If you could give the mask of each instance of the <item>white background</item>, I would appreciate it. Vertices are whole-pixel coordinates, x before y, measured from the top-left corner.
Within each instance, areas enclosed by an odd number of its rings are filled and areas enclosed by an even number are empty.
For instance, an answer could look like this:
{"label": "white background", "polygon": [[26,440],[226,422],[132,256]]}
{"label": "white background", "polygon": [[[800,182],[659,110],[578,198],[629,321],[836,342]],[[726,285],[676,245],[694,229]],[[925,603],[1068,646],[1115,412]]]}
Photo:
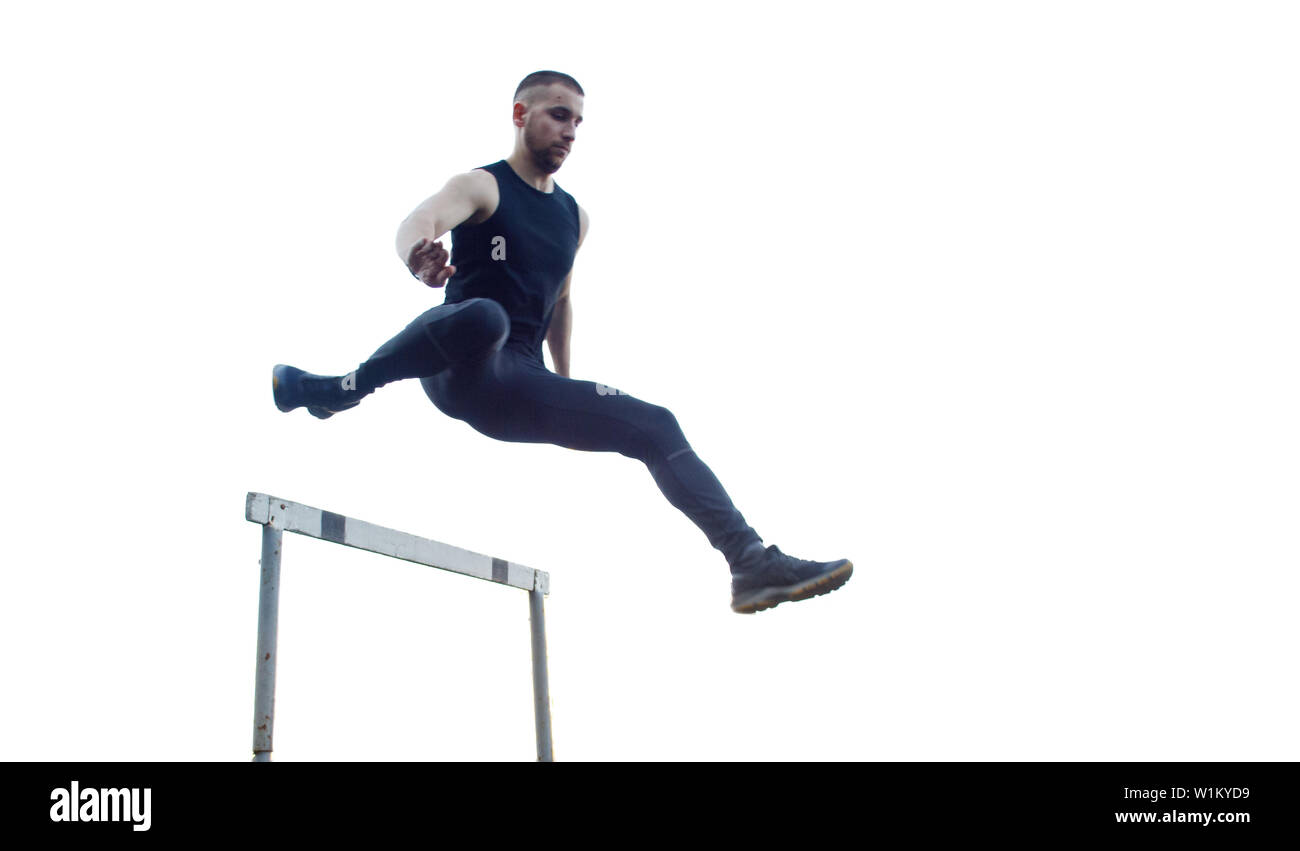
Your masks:
{"label": "white background", "polygon": [[[1298,760],[1295,664],[1300,407],[1296,393],[1300,127],[1296,12],[1287,3],[656,3],[617,11],[578,4],[226,3],[6,4],[0,24],[3,112],[4,585],[0,590],[1,757],[10,760],[247,760],[250,754],[260,529],[242,518],[246,491],[263,491],[545,569],[556,757],[563,760]],[[511,152],[510,96],[523,75],[545,67],[572,73],[586,88],[585,121],[559,181],[593,217],[574,275],[573,373],[668,407],[759,534],[800,558],[853,558],[854,580],[835,594],[744,618],[730,612],[727,565],[631,458],[493,441],[436,411],[414,381],[391,386],[329,422],[273,408],[268,373],[277,361],[324,373],[347,372],[441,295],[412,280],[392,248],[397,223],[450,176]],[[532,760],[534,753],[526,594],[304,538],[285,536],[275,737],[277,760]]]}

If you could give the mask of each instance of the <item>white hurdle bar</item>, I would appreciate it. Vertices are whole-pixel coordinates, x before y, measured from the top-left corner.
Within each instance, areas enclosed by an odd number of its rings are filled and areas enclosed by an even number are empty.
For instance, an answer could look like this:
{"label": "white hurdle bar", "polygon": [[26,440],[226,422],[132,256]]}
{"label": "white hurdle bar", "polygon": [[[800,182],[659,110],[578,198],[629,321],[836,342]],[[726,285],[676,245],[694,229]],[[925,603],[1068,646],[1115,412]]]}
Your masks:
{"label": "white hurdle bar", "polygon": [[549,593],[549,575],[543,571],[261,493],[248,492],[246,500],[246,520],[262,525],[261,587],[259,604],[253,752],[253,762],[269,762],[272,750],[276,649],[282,532],[287,531],[521,589],[529,593],[535,715],[538,761],[553,761],[544,618],[544,596]]}

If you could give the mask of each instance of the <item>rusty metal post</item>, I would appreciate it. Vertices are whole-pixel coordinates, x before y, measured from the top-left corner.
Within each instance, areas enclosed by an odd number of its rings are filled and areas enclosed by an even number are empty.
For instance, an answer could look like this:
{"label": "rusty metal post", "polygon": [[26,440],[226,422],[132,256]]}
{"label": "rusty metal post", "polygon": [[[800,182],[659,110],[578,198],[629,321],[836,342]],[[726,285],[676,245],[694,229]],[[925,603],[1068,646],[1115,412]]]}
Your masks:
{"label": "rusty metal post", "polygon": [[255,690],[255,709],[253,742],[254,762],[271,762],[278,614],[278,595],[280,579],[280,560],[283,532],[269,523],[262,527],[261,581],[258,620],[257,659]]}

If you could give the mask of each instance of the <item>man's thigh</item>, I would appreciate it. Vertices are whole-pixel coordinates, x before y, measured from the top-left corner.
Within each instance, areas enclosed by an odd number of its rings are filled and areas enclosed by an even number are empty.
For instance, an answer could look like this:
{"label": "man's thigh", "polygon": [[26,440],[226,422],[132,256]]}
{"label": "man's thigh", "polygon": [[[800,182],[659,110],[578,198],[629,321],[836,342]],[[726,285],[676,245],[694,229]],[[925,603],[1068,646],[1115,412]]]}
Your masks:
{"label": "man's thigh", "polygon": [[611,451],[642,458],[655,447],[667,452],[681,447],[658,447],[659,443],[678,442],[672,435],[679,431],[670,411],[644,401],[607,385],[563,377],[535,365],[516,362],[507,356],[476,369],[464,371],[447,382],[461,418],[486,435],[505,441],[546,443],[586,451]]}

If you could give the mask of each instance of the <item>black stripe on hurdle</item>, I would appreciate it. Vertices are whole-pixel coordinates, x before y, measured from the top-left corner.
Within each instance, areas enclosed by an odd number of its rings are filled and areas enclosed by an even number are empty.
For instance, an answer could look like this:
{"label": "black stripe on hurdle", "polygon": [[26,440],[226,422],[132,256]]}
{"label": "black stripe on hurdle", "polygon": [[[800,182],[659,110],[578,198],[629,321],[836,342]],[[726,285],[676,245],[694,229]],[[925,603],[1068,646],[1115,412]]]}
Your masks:
{"label": "black stripe on hurdle", "polygon": [[502,583],[508,583],[508,562],[502,559],[494,557],[492,561],[492,581]]}
{"label": "black stripe on hurdle", "polygon": [[321,535],[322,539],[332,542],[341,544],[345,543],[346,517],[332,512],[321,510]]}

